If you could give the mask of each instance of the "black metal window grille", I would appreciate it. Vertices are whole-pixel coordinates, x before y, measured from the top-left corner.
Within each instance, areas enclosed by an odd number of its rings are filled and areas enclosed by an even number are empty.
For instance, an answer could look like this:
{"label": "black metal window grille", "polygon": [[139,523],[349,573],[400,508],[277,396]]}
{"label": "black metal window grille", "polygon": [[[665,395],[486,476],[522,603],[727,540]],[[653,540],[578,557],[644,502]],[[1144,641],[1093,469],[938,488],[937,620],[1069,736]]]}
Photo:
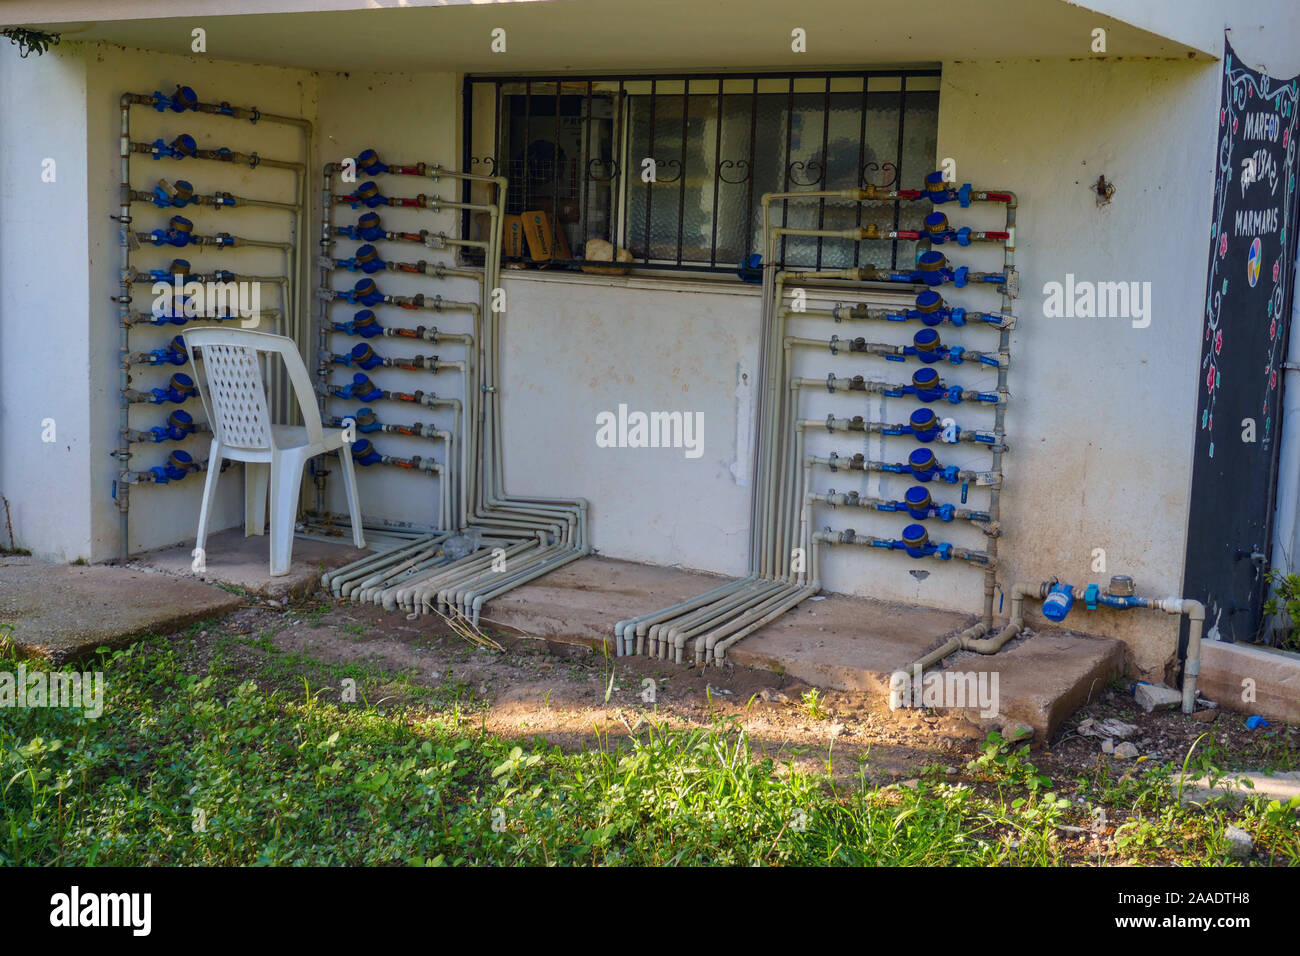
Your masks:
{"label": "black metal window grille", "polygon": [[[882,187],[919,188],[937,161],[938,69],[788,74],[637,75],[586,77],[466,77],[464,89],[464,164],[471,171],[504,174],[509,178],[508,213],[542,210],[549,215],[556,249],[572,251],[563,264],[579,265],[587,240],[603,239],[630,252],[638,269],[732,273],[761,247],[761,196],[766,192],[827,191],[871,184]],[[868,207],[850,201],[820,200],[775,205],[773,219],[794,228],[847,229],[875,222],[882,229],[919,229],[924,214],[918,203]],[[914,242],[860,244],[832,238],[786,237],[779,257],[788,267],[813,268],[911,264]]]}

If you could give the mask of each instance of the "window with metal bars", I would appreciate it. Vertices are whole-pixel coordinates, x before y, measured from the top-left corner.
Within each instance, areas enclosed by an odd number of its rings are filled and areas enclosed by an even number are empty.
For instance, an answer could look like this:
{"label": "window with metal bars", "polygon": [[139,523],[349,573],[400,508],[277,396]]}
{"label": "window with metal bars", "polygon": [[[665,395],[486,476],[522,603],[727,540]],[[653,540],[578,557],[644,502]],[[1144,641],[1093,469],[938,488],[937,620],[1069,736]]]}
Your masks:
{"label": "window with metal bars", "polygon": [[[508,176],[508,213],[546,212],[555,249],[571,249],[571,257],[550,265],[580,267],[586,242],[600,238],[630,252],[635,270],[733,273],[761,248],[761,196],[768,192],[825,191],[872,184],[880,187],[919,188],[936,163],[939,73],[936,69],[788,74],[641,75],[586,77],[467,77],[464,89],[464,168]],[[776,221],[798,228],[843,229],[874,223],[882,229],[921,229],[924,212],[904,204],[865,206],[851,201],[784,202],[773,207]],[[909,265],[915,253],[913,242],[861,244],[839,239],[788,236],[779,252],[784,265],[801,268]]]}

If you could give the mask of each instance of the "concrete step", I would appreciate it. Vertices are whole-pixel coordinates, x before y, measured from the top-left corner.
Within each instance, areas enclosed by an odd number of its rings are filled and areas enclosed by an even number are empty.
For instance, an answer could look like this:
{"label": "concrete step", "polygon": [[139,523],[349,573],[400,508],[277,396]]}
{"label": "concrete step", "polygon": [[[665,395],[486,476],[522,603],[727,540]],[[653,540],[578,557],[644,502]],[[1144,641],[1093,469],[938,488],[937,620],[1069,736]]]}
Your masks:
{"label": "concrete step", "polygon": [[168,633],[199,620],[224,615],[241,605],[243,598],[207,584],[140,570],[101,565],[81,566],[5,558],[0,565],[0,621],[13,626],[9,636],[23,656],[46,660],[55,665],[91,657],[98,647],[120,648],[145,635]]}
{"label": "concrete step", "polygon": [[[1268,801],[1276,800],[1283,805],[1300,798],[1300,771],[1287,771],[1273,774],[1258,772],[1242,772],[1223,777],[1180,775],[1174,784],[1181,787],[1181,802],[1185,805],[1204,806],[1219,802],[1235,807],[1240,807],[1252,796]],[[1300,815],[1300,806],[1294,811]]]}
{"label": "concrete step", "polygon": [[206,568],[203,574],[196,574],[192,569],[194,541],[134,556],[130,562],[185,579],[206,581],[234,586],[268,599],[302,598],[315,590],[324,572],[359,559],[372,552],[351,547],[349,538],[338,543],[326,542],[298,537],[294,542],[289,574],[273,577],[269,574],[269,535],[245,537],[241,528],[235,528],[208,535],[206,543]]}
{"label": "concrete step", "polygon": [[[1084,635],[1062,630],[1040,630],[1010,642],[993,656],[961,651],[947,659],[940,673],[952,671],[997,674],[1000,711],[997,721],[1004,729],[1010,725],[1023,724],[1032,728],[1038,741],[1047,741],[1072,713],[1105,690],[1110,682],[1123,674],[1125,666],[1125,644],[1117,639]],[[969,718],[976,719],[975,708],[965,708]]]}
{"label": "concrete step", "polygon": [[[828,594],[811,599],[728,649],[728,660],[735,665],[781,672],[822,688],[888,695],[892,675],[976,620],[972,615]],[[535,637],[607,648],[613,656],[613,629],[617,622],[685,600],[725,583],[724,577],[589,556],[492,601],[485,611],[485,627],[494,624]],[[1050,737],[1067,717],[1124,671],[1124,644],[1118,640],[1045,630],[1015,640],[993,657],[966,652],[951,656],[939,672],[970,673],[991,689],[996,673],[998,704],[996,716],[986,715],[987,707],[952,708],[968,719],[988,728],[1024,724],[1042,741]]]}
{"label": "concrete step", "polygon": [[1234,711],[1260,715],[1270,720],[1300,725],[1300,654],[1261,646],[1205,640],[1202,644],[1202,668],[1198,684],[1199,695]]}

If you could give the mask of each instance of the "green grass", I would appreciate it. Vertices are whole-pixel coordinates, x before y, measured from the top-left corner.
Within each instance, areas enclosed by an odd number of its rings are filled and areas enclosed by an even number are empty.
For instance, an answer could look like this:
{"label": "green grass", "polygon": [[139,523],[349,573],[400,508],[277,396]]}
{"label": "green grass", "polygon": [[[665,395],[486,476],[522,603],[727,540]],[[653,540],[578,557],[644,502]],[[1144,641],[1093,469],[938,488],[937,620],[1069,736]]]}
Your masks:
{"label": "green grass", "polygon": [[811,688],[801,696],[805,711],[810,719],[817,720],[827,720],[829,716],[823,705],[822,696],[816,688]]}
{"label": "green grass", "polygon": [[[331,703],[304,672],[295,691],[281,685],[298,658],[274,652],[265,634],[215,648],[207,674],[191,674],[193,638],[146,642],[102,658],[107,706],[100,720],[87,720],[78,710],[0,710],[0,864],[37,865],[641,864],[654,865],[989,865],[1081,862],[1062,847],[1059,826],[1086,821],[1095,807],[1059,796],[1026,758],[995,739],[971,766],[971,783],[951,784],[934,771],[907,787],[837,786],[829,775],[802,772],[762,755],[736,722],[722,719],[706,730],[668,732],[654,726],[620,748],[607,738],[585,753],[564,753],[540,740],[504,740],[475,731],[455,703],[434,695],[407,706]],[[1222,860],[1222,818],[1180,810],[1164,776],[1148,782],[1081,781],[1080,787],[1136,808],[1108,861],[1157,859],[1170,854],[1194,863]],[[1244,817],[1262,847],[1300,859],[1295,817],[1259,808]],[[240,669],[230,655],[256,651],[266,655]],[[246,677],[261,667],[268,678],[261,687]],[[361,677],[375,682],[392,678],[375,672]]]}

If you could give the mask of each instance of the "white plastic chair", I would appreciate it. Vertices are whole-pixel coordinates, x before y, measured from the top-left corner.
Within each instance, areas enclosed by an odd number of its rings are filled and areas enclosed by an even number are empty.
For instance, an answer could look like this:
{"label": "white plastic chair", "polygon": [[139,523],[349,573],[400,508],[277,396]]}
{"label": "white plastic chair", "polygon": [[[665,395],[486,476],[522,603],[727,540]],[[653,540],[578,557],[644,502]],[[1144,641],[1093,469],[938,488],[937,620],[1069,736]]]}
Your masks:
{"label": "white plastic chair", "polygon": [[[199,327],[183,333],[196,384],[213,434],[195,547],[203,549],[223,458],[245,462],[245,536],[265,534],[268,482],[271,502],[270,575],[277,576],[289,573],[303,469],[309,458],[338,449],[356,548],[365,548],[351,449],[341,429],[323,429],[308,374],[292,338],[242,329]],[[277,354],[283,359],[305,426],[276,425],[270,421],[258,352]],[[201,350],[202,375],[195,360],[195,349]]]}

